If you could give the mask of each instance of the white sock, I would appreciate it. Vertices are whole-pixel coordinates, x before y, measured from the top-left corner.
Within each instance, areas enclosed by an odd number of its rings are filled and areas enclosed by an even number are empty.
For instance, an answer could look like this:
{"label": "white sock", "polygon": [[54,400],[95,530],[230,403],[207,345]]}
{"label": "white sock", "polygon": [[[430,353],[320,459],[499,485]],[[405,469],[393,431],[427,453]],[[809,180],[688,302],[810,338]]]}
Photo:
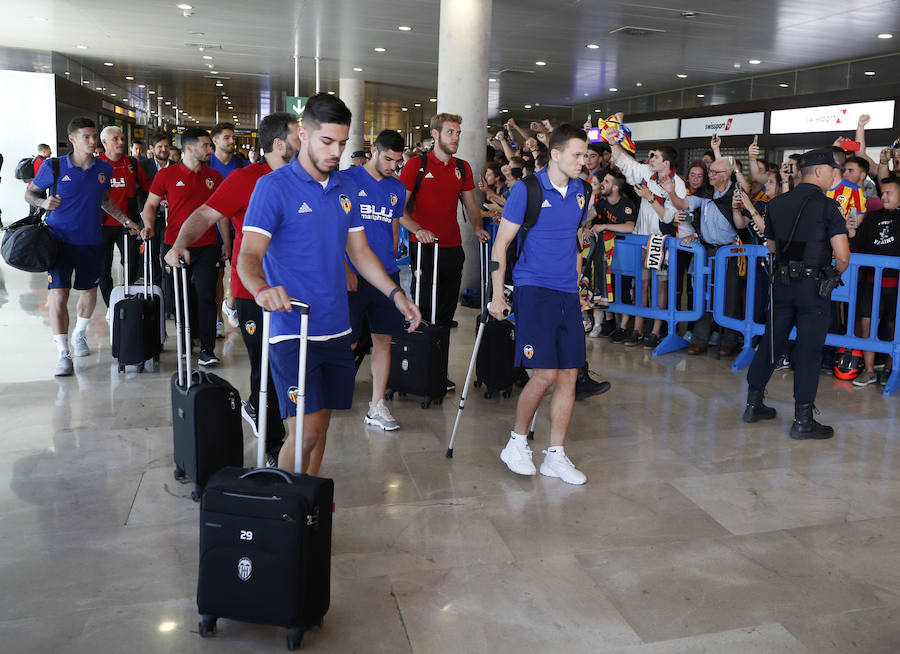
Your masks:
{"label": "white sock", "polygon": [[547,449],[547,453],[557,455],[557,454],[561,455],[564,455],[564,447],[562,446],[554,446]]}
{"label": "white sock", "polygon": [[75,328],[73,332],[73,337],[83,336],[86,330],[87,326],[90,322],[90,318],[86,318],[78,316]]}
{"label": "white sock", "polygon": [[69,354],[68,339],[67,334],[60,334],[58,335],[54,335],[53,339],[58,349],[60,357],[65,356]]}
{"label": "white sock", "polygon": [[515,433],[517,432],[512,431],[510,432],[511,436],[511,440],[517,441],[522,440],[522,441],[527,440],[527,436],[525,435]]}

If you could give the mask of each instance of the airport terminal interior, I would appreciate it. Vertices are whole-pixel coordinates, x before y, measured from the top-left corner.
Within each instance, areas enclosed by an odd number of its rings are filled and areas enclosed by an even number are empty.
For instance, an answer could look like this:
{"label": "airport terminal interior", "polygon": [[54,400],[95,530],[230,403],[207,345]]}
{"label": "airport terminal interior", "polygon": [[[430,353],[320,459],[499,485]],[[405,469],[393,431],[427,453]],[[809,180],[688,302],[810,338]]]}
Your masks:
{"label": "airport terminal interior", "polygon": [[[835,375],[829,361],[819,378],[816,419],[835,428],[831,439],[792,440],[794,371],[776,369],[765,395],[778,417],[749,424],[741,420],[747,397],[747,367],[712,343],[701,355],[689,355],[686,340],[672,353],[584,334],[591,377],[611,383],[608,391],[576,401],[564,450],[588,481],[578,486],[545,475],[517,476],[501,461],[521,389],[489,398],[470,384],[452,459],[445,456],[471,359],[479,310],[460,305],[450,335],[448,376],[457,387],[426,410],[412,394],[387,402],[401,428],[389,432],[364,423],[373,381],[367,357],[358,371],[352,409],[333,413],[320,475],[334,480],[330,606],[321,625],[305,633],[304,650],[341,653],[894,654],[900,651],[900,432],[897,395],[879,383],[861,387]],[[80,114],[121,129],[129,145],[162,131],[177,140],[185,129],[230,121],[240,153],[255,149],[259,121],[323,91],[344,99],[354,114],[342,168],[384,128],[399,131],[411,153],[431,145],[430,118],[439,111],[463,115],[459,157],[468,160],[477,179],[485,169],[485,142],[512,118],[520,126],[596,122],[622,112],[641,160],[654,148],[676,148],[679,177],[720,137],[722,153],[747,164],[751,141],[776,168],[792,154],[857,138],[860,115],[870,116],[862,152],[895,174],[900,163],[900,4],[896,0],[652,3],[513,0],[208,0],[133,2],[38,0],[6,9],[0,32],[0,207],[5,226],[27,215],[24,184],[13,171],[42,142],[64,157],[67,122]],[[285,651],[285,628],[220,618],[214,638],[200,638],[197,599],[200,505],[191,498],[193,484],[174,478],[171,379],[176,369],[175,322],[166,320],[167,339],[158,366],[120,371],[111,349],[105,303],[100,299],[85,332],[91,354],[74,359],[74,375],[53,376],[58,354],[51,334],[46,273],[28,273],[0,263],[0,649],[3,653],[258,653]],[[250,365],[240,331],[226,324],[213,371],[248,398]],[[478,250],[471,224],[459,219],[467,258],[462,289],[478,287]],[[549,444],[549,391],[538,409],[532,446],[537,464]],[[256,465],[257,439],[244,421],[244,466]],[[879,347],[889,353],[899,340],[889,332]],[[112,279],[123,282],[117,254]],[[78,293],[68,299],[73,322]],[[682,337],[691,321],[676,320]]]}

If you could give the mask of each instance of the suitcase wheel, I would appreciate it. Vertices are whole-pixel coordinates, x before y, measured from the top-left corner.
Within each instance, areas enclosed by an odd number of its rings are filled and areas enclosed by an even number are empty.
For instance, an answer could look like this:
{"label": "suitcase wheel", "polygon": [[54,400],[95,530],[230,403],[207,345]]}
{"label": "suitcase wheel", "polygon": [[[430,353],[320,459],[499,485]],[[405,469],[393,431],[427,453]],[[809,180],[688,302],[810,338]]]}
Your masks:
{"label": "suitcase wheel", "polygon": [[408,393],[403,392],[399,392],[398,394],[401,399],[404,398],[406,398],[407,394]]}
{"label": "suitcase wheel", "polygon": [[139,373],[143,373],[145,370],[145,364],[143,361],[142,363],[138,365],[138,371]]}
{"label": "suitcase wheel", "polygon": [[480,388],[482,384],[483,383],[479,380],[477,379],[473,382],[473,386],[476,388]]}
{"label": "suitcase wheel", "polygon": [[178,481],[182,481],[186,479],[186,474],[184,470],[177,466],[176,466],[173,473],[174,479]]}
{"label": "suitcase wheel", "polygon": [[200,487],[195,485],[194,489],[191,493],[191,499],[195,502],[199,502],[201,497],[202,491]]}
{"label": "suitcase wheel", "polygon": [[304,630],[297,628],[289,629],[286,639],[287,650],[292,651],[303,648],[303,644]]}
{"label": "suitcase wheel", "polygon": [[422,409],[427,409],[429,408],[431,403],[431,398],[427,397],[421,401],[420,405]]}
{"label": "suitcase wheel", "polygon": [[511,389],[507,389],[503,391],[502,390],[501,396],[504,398],[510,398],[512,394],[512,390]]}
{"label": "suitcase wheel", "polygon": [[198,626],[200,637],[206,638],[216,634],[216,625],[217,619],[215,616],[203,615]]}
{"label": "suitcase wheel", "polygon": [[125,372],[126,368],[127,367],[123,364],[119,364],[118,368],[118,372],[120,373]]}
{"label": "suitcase wheel", "polygon": [[385,393],[385,399],[389,401],[392,401],[394,397],[394,393],[391,389],[387,389]]}
{"label": "suitcase wheel", "polygon": [[158,367],[160,363],[160,357],[161,356],[157,355],[153,357],[153,360],[154,366]]}
{"label": "suitcase wheel", "polygon": [[484,393],[484,398],[488,399],[492,399],[494,397],[494,393],[492,391],[488,390],[487,389]]}

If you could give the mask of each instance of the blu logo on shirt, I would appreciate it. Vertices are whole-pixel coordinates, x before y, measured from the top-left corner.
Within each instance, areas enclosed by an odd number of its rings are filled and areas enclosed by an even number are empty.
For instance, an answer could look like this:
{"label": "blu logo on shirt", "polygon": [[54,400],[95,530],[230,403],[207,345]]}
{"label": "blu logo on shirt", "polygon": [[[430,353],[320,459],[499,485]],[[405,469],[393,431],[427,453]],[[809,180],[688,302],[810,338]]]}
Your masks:
{"label": "blu logo on shirt", "polygon": [[393,222],[393,209],[385,207],[378,208],[373,204],[360,204],[360,210],[363,220],[372,220],[389,223]]}

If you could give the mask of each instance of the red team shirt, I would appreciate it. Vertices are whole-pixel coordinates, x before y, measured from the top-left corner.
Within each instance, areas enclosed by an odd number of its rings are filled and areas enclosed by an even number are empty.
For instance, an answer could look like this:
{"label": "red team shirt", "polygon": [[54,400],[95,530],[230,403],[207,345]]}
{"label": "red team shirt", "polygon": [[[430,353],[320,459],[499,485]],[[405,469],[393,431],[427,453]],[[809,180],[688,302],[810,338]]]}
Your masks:
{"label": "red team shirt", "polygon": [[[160,169],[154,178],[149,191],[167,200],[169,205],[168,216],[164,242],[168,245],[173,245],[183,224],[193,211],[206,202],[222,182],[222,177],[218,172],[205,165],[201,165],[197,172],[193,172],[183,164],[179,164]],[[212,227],[188,247],[197,247],[217,244],[217,237]]]}
{"label": "red team shirt", "polygon": [[[110,186],[109,195],[123,213],[132,218],[129,209],[129,200],[136,196],[138,183],[144,189],[149,189],[151,185],[150,179],[141,167],[137,165],[137,171],[127,156],[123,156],[117,161],[110,160],[105,153],[100,153],[99,158],[110,164],[113,169],[113,176],[110,180]],[[104,226],[121,226],[121,223],[109,214],[104,212]]]}
{"label": "red team shirt", "polygon": [[[466,173],[464,181],[457,167],[457,160],[452,156],[446,165],[436,157],[432,151],[427,154],[426,171],[419,190],[416,195],[412,215],[415,221],[425,229],[432,231],[439,240],[439,246],[444,248],[461,246],[461,235],[457,218],[457,208],[461,193],[475,188],[471,169],[468,163],[463,161]],[[404,166],[399,177],[408,191],[413,191],[421,164],[420,157],[413,157]],[[411,241],[416,242],[415,236],[411,235]]]}
{"label": "red team shirt", "polygon": [[244,217],[253,191],[259,178],[271,172],[271,168],[267,163],[251,165],[232,171],[228,176],[205,203],[209,207],[223,215],[230,218],[235,231],[234,241],[232,246],[231,287],[233,297],[252,300],[253,296],[244,287],[237,272],[237,262],[242,241]]}

